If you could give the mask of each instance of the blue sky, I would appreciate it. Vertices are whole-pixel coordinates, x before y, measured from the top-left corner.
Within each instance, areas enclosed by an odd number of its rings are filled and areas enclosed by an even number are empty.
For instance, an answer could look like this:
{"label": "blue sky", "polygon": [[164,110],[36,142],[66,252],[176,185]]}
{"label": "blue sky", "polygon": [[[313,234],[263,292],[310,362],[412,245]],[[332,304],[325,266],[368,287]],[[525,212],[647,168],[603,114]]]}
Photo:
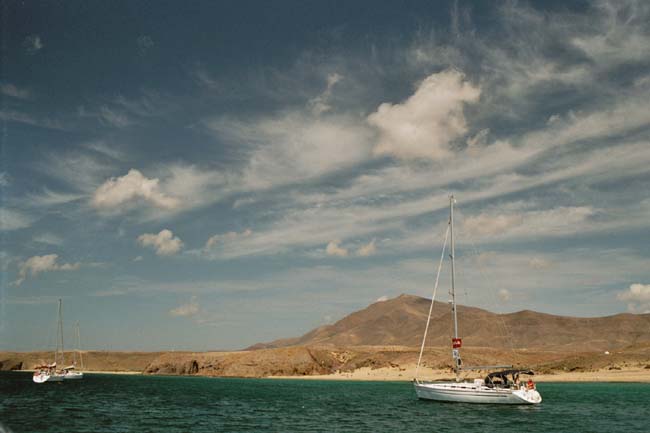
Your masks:
{"label": "blue sky", "polygon": [[0,191],[1,349],[32,350],[52,345],[57,298],[63,298],[65,322],[80,321],[85,347],[101,349],[236,349],[261,341],[296,335],[338,319],[377,300],[405,293],[429,296],[444,234],[449,192],[457,195],[457,234],[460,302],[502,312],[531,309],[550,313],[585,316],[650,311],[650,6],[644,2],[403,2],[149,2],[10,2],[4,5],[2,32]]}

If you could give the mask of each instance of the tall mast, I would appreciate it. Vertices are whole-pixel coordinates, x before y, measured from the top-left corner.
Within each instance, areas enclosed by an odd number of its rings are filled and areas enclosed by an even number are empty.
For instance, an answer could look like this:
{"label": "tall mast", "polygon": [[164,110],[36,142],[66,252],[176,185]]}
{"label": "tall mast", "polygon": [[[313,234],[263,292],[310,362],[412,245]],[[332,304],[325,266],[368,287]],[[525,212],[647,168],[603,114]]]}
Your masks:
{"label": "tall mast", "polygon": [[[65,366],[64,351],[63,332],[62,309],[62,301],[63,300],[59,299],[58,314],[58,330],[59,338],[61,349],[61,363],[64,368]],[[58,349],[58,342],[57,344],[57,351]]]}
{"label": "tall mast", "polygon": [[454,336],[452,342],[453,349],[452,353],[454,360],[454,369],[458,378],[461,365],[461,358],[458,349],[461,345],[458,332],[457,309],[455,291],[455,255],[454,224],[454,206],[455,200],[453,194],[450,197],[450,219],[449,223],[450,227],[451,245],[450,255],[451,263],[451,286],[452,310],[454,325]]}
{"label": "tall mast", "polygon": [[80,328],[79,321],[77,321],[76,324],[77,347],[77,349],[79,354],[80,366],[83,371],[84,368],[83,359],[81,349]]}
{"label": "tall mast", "polygon": [[454,321],[454,338],[458,338],[458,330],[457,315],[455,293],[455,248],[453,215],[454,205],[454,198],[452,194],[450,197],[450,224],[451,246],[450,256],[451,262],[451,285],[452,305],[452,309]]}
{"label": "tall mast", "polygon": [[73,327],[73,332],[75,343],[75,347],[73,350],[73,360],[72,365],[76,367],[77,363],[77,357],[78,347],[77,340],[78,342],[77,331],[78,323],[77,321]]}

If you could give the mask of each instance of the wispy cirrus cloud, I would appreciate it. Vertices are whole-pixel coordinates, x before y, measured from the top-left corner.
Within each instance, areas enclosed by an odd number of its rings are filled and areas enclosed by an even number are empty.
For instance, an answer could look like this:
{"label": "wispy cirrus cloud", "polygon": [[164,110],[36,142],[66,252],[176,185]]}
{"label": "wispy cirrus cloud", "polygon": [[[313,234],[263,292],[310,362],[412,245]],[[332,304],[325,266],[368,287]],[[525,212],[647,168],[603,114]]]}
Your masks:
{"label": "wispy cirrus cloud", "polygon": [[0,109],[0,120],[19,123],[38,127],[56,130],[63,130],[67,129],[65,125],[55,119],[51,119],[46,117],[41,117],[21,111],[7,108]]}
{"label": "wispy cirrus cloud", "polygon": [[23,45],[28,53],[29,54],[34,54],[43,49],[45,45],[42,40],[40,35],[36,34],[33,34],[26,36],[23,42]]}
{"label": "wispy cirrus cloud", "polygon": [[34,221],[33,217],[21,211],[4,207],[0,207],[0,231],[9,231],[21,229],[29,227]]}
{"label": "wispy cirrus cloud", "polygon": [[319,95],[309,100],[308,104],[311,108],[312,114],[319,115],[331,110],[330,99],[334,86],[343,79],[343,76],[335,72],[328,74],[327,79],[327,85],[325,90]]}
{"label": "wispy cirrus cloud", "polygon": [[38,235],[33,236],[32,239],[34,242],[47,245],[59,246],[63,244],[64,242],[63,238],[52,233],[45,232]]}
{"label": "wispy cirrus cloud", "polygon": [[28,100],[32,98],[32,92],[27,88],[20,87],[8,82],[4,82],[0,84],[0,94],[13,98],[21,100]]}
{"label": "wispy cirrus cloud", "polygon": [[200,307],[197,296],[192,296],[188,302],[179,306],[169,310],[169,315],[176,317],[194,317],[200,313]]}
{"label": "wispy cirrus cloud", "polygon": [[350,168],[367,160],[371,150],[371,131],[357,118],[344,115],[313,116],[305,114],[300,110],[291,110],[274,116],[245,121],[222,118],[208,121],[206,126],[220,137],[234,144],[242,144],[251,149],[248,153],[247,160],[240,174],[244,187],[253,190],[270,188],[316,178],[341,170]]}

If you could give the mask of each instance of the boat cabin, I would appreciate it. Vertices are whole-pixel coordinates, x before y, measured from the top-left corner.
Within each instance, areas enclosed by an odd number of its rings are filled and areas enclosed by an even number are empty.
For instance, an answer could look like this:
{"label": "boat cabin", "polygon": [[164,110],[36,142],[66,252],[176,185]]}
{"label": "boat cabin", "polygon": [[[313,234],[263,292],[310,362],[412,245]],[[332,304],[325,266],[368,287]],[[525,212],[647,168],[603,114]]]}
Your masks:
{"label": "boat cabin", "polygon": [[534,375],[534,372],[530,370],[503,370],[496,372],[490,373],[485,377],[484,382],[485,386],[492,388],[496,387],[501,388],[519,388],[520,384],[519,375]]}

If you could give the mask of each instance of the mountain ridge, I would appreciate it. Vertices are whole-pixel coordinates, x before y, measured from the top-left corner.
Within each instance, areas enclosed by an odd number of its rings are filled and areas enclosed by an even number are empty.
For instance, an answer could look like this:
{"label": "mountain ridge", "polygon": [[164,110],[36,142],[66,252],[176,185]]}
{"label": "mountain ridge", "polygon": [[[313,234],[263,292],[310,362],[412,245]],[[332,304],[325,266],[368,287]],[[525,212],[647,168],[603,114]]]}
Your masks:
{"label": "mountain ridge", "polygon": [[[458,305],[459,329],[464,345],[482,347],[517,349],[611,350],[631,346],[639,343],[650,344],[650,314],[619,313],[614,315],[587,318],[555,315],[527,310],[501,314],[491,312],[477,307]],[[379,346],[396,345],[413,347],[420,345],[431,301],[426,298],[405,294],[397,297],[373,303],[363,309],[353,312],[332,324],[317,327],[300,336],[280,339],[251,346],[244,350],[254,350],[283,347],[328,345],[335,346]],[[435,346],[449,346],[451,337],[451,312],[447,303],[435,301],[426,345]]]}

